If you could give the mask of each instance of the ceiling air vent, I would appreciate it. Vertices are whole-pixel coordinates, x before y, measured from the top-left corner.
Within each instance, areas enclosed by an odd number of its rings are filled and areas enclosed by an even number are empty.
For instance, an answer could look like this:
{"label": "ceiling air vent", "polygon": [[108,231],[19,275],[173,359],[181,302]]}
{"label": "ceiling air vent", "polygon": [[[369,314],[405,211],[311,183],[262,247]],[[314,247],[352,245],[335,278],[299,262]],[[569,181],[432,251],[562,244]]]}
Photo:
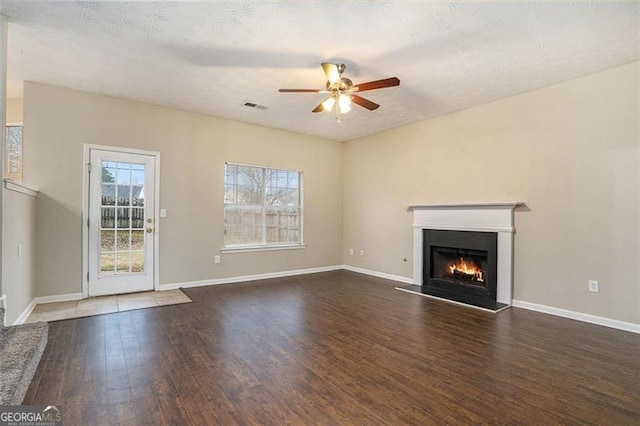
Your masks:
{"label": "ceiling air vent", "polygon": [[264,110],[268,109],[268,106],[255,103],[251,102],[245,102],[244,105],[245,106],[262,110]]}

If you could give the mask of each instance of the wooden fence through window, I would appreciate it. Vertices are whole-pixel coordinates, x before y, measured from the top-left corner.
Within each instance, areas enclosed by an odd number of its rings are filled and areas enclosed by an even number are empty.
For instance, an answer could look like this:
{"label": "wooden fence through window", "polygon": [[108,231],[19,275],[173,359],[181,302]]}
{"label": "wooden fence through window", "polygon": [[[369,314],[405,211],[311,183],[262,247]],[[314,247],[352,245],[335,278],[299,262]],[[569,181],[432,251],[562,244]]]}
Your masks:
{"label": "wooden fence through window", "polygon": [[101,228],[129,228],[140,229],[144,227],[144,199],[135,198],[131,200],[127,197],[118,197],[103,195],[102,198],[101,221]]}

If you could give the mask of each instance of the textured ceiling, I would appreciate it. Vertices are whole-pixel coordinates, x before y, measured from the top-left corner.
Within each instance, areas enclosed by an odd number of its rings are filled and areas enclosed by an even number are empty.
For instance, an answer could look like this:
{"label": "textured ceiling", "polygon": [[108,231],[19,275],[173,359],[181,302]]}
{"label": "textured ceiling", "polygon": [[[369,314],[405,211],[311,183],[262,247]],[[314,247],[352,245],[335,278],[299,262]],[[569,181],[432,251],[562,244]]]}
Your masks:
{"label": "textured ceiling", "polygon": [[[43,2],[0,0],[0,12],[9,20],[9,96],[20,96],[23,81],[32,81],[142,101],[337,140],[348,140],[481,104],[640,59],[640,2],[531,2],[382,2],[378,1],[254,2],[195,2],[51,1]],[[338,123],[330,113],[314,114],[310,112],[324,97],[320,94],[281,94],[279,88],[323,88],[326,79],[319,64],[325,61],[347,63],[345,75],[356,83],[396,76],[401,80],[401,86],[367,92],[362,95],[382,106],[373,113],[357,106]],[[270,107],[266,110],[243,107],[246,100]]]}

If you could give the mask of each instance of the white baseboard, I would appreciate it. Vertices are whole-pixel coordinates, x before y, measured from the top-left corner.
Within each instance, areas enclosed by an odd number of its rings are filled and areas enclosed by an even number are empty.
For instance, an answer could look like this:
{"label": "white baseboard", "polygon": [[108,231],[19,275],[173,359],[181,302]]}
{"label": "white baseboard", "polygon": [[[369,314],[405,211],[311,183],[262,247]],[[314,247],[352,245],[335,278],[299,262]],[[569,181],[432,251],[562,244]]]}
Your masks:
{"label": "white baseboard", "polygon": [[83,293],[72,293],[70,294],[66,294],[46,296],[36,297],[31,301],[14,322],[13,325],[19,325],[24,323],[24,322],[30,315],[37,304],[50,303],[69,301],[79,300],[84,298]]}
{"label": "white baseboard", "polygon": [[[567,318],[580,321],[640,334],[640,324],[636,324],[612,319],[579,312],[572,311],[554,307],[532,303],[513,299],[512,306]],[[343,269],[355,272],[409,284],[414,284],[413,279],[407,277],[399,276],[352,266],[348,265],[343,265]]]}
{"label": "white baseboard", "polygon": [[[159,285],[157,290],[165,290],[242,282],[316,273],[345,269],[354,272],[409,284],[414,284],[412,278],[346,265],[335,265],[331,266],[267,273],[187,282],[164,284]],[[513,299],[512,306],[598,325],[640,334],[640,324],[636,324],[569,310]],[[83,293],[72,293],[68,294],[35,297],[15,321],[13,325],[23,324],[37,304],[79,300],[84,298]],[[1,306],[6,305],[5,296],[1,296],[0,301]]]}
{"label": "white baseboard", "polygon": [[196,287],[214,285],[226,284],[275,278],[323,272],[338,270],[343,269],[343,265],[336,265],[334,266],[322,267],[293,270],[283,271],[270,273],[230,277],[186,282],[165,284],[160,284],[158,287],[158,291],[182,288]]}
{"label": "white baseboard", "polygon": [[22,312],[14,322],[13,325],[20,325],[24,323],[24,322],[29,316],[35,307],[36,303],[35,299],[33,299]]}
{"label": "white baseboard", "polygon": [[350,271],[360,273],[377,277],[408,284],[414,284],[413,278],[400,276],[381,272],[347,265],[343,265],[342,268]]}
{"label": "white baseboard", "polygon": [[640,324],[636,324],[612,319],[579,312],[533,303],[514,299],[512,302],[512,306],[553,315],[612,328],[636,333],[640,333]]}
{"label": "white baseboard", "polygon": [[78,293],[73,293],[57,295],[45,296],[35,297],[35,304],[52,303],[59,302],[80,300],[86,297],[80,292]]}

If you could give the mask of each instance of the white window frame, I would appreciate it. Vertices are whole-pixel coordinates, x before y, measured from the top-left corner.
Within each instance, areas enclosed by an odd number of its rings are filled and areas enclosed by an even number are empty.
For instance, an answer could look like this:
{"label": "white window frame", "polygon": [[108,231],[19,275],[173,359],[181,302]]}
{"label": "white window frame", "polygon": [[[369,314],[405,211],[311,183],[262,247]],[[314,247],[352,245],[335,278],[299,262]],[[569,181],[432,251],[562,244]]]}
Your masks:
{"label": "white window frame", "polygon": [[[223,246],[220,250],[221,253],[251,252],[262,251],[302,249],[308,247],[304,243],[304,213],[304,186],[303,171],[287,168],[270,166],[254,165],[232,162],[225,162],[223,170],[223,194],[224,192],[226,165],[249,167],[281,171],[293,172],[298,173],[299,191],[299,233],[300,237],[298,243],[274,243],[225,245],[223,232]],[[225,221],[225,204],[223,199],[223,231]],[[263,222],[263,227],[265,226],[265,222]]]}

